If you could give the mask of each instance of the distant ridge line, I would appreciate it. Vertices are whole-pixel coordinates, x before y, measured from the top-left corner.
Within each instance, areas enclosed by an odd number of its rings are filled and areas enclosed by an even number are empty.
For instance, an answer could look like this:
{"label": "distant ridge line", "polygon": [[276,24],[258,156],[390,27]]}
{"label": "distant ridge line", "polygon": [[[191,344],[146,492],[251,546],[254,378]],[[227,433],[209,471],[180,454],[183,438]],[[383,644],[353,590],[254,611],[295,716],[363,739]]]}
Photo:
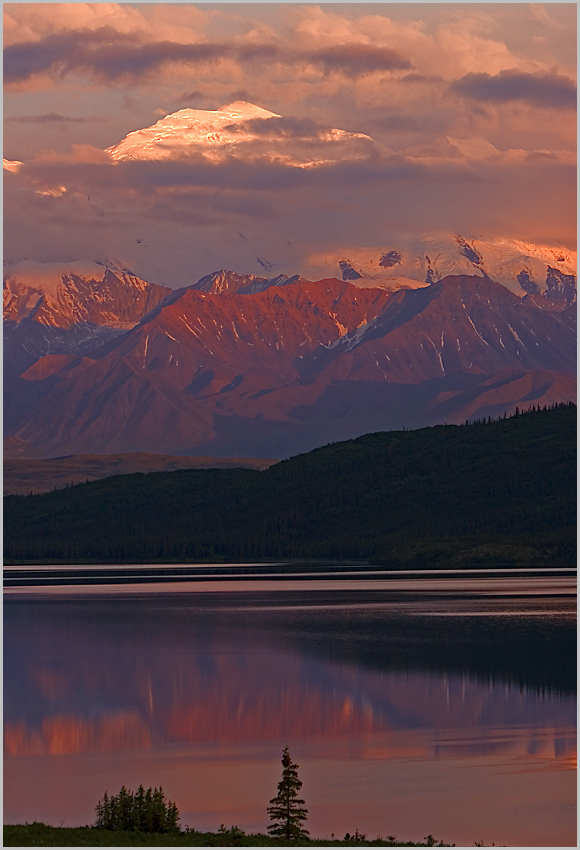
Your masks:
{"label": "distant ridge line", "polygon": [[24,495],[44,493],[117,475],[173,471],[192,469],[245,469],[264,470],[278,461],[277,459],[166,455],[146,452],[118,453],[109,455],[91,454],[76,454],[52,458],[36,458],[10,454],[12,444],[9,438],[3,442],[5,446],[4,469],[4,495]]}

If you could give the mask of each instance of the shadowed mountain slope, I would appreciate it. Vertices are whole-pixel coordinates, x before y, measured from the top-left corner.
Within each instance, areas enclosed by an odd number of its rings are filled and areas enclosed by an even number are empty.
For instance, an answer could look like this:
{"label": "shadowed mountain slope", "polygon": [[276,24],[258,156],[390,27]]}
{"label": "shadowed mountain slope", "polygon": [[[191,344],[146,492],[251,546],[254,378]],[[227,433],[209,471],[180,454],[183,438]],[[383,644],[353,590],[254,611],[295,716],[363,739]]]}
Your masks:
{"label": "shadowed mountain slope", "polygon": [[576,447],[576,407],[562,406],[489,423],[370,434],[353,441],[331,445],[277,464],[262,472],[250,470],[203,470],[121,476],[39,496],[5,497],[5,560],[31,559],[43,562],[146,562],[158,560],[309,558],[386,558],[390,564],[449,566],[467,563],[568,564],[575,563]]}

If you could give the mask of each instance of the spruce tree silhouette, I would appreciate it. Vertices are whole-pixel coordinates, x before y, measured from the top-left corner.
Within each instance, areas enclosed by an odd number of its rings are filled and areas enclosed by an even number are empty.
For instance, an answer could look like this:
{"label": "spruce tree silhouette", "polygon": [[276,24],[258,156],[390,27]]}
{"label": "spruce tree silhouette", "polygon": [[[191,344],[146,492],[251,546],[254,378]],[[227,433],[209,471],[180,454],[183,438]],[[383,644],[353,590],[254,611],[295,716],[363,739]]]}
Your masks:
{"label": "spruce tree silhouette", "polygon": [[134,794],[123,785],[118,794],[110,796],[105,792],[103,799],[98,802],[95,808],[97,817],[95,824],[96,828],[111,830],[128,830],[151,833],[163,833],[180,832],[178,822],[180,818],[177,806],[165,796],[162,787],[149,788],[145,790],[141,784]]}
{"label": "spruce tree silhouette", "polygon": [[276,797],[271,799],[267,811],[273,823],[268,826],[268,831],[273,837],[282,838],[288,843],[292,841],[308,837],[309,832],[302,828],[301,822],[306,820],[308,812],[304,805],[305,801],[296,797],[302,785],[297,773],[298,765],[292,762],[288,746],[283,749],[282,761],[283,769],[282,778],[278,785],[278,793]]}

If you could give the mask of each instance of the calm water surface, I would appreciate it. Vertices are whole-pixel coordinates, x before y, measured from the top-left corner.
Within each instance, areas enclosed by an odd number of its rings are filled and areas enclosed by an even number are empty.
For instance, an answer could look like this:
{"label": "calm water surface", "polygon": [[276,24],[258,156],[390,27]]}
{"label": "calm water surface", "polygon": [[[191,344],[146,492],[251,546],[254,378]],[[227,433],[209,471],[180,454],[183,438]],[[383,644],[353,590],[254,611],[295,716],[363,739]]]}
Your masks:
{"label": "calm water surface", "polygon": [[92,822],[95,803],[105,790],[161,784],[180,809],[183,824],[214,830],[222,823],[262,832],[267,824],[265,808],[279,778],[281,750],[287,743],[300,768],[312,836],[324,838],[356,830],[418,841],[428,834],[467,847],[477,841],[514,846],[574,846],[576,786],[575,609],[574,578],[550,575],[489,577],[465,574],[446,581],[426,575],[418,579],[311,579],[277,584],[274,580],[137,585],[12,589],[5,595],[5,695],[4,700],[5,822],[42,820],[59,826]]}

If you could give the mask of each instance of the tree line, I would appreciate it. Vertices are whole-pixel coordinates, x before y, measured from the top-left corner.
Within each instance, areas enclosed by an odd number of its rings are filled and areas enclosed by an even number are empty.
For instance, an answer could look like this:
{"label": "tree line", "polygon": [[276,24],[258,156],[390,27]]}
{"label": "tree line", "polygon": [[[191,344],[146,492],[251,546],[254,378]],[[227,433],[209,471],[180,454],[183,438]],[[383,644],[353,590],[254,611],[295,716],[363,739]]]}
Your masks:
{"label": "tree line", "polygon": [[97,803],[95,827],[110,830],[124,830],[154,833],[168,833],[178,831],[179,812],[175,803],[167,799],[161,787],[149,788],[145,790],[142,783],[134,794],[123,785],[117,795],[109,797],[106,791],[102,799]]}
{"label": "tree line", "polygon": [[212,469],[118,476],[43,495],[5,497],[5,562],[32,560],[49,563],[179,562],[278,559],[368,560],[406,567],[455,563],[563,565],[575,564],[576,482],[576,407],[562,404],[490,422],[368,434],[357,439],[329,445],[279,463],[266,470]]}
{"label": "tree line", "polygon": [[[145,789],[141,784],[135,794],[123,786],[117,795],[109,797],[106,792],[96,806],[95,828],[116,831],[128,831],[148,833],[180,833],[179,812],[175,804],[166,798],[162,787]],[[282,775],[277,787],[277,795],[270,800],[266,810],[270,820],[267,830],[270,836],[286,845],[308,842],[310,833],[304,825],[308,817],[308,810],[303,799],[298,796],[303,784],[298,775],[299,765],[292,761],[288,745],[282,751]],[[217,835],[221,843],[234,845],[242,843],[245,833],[237,826],[226,827],[222,823]],[[358,827],[353,834],[345,833],[344,842],[365,843],[366,835],[358,832]],[[436,842],[431,834],[425,837],[426,846],[454,846]],[[386,837],[390,844],[397,840],[393,834]],[[186,832],[195,832],[186,826]],[[383,843],[381,838],[374,843]]]}
{"label": "tree line", "polygon": [[[109,797],[107,791],[95,807],[96,815],[95,828],[117,831],[133,831],[149,833],[171,833],[180,831],[179,825],[180,815],[176,804],[166,797],[162,787],[144,789],[142,783],[134,794],[123,785],[118,794]],[[267,811],[271,822],[267,829],[272,837],[281,839],[287,843],[309,837],[309,833],[302,824],[307,818],[308,812],[304,800],[297,797],[303,782],[298,777],[298,765],[293,762],[290,756],[289,748],[285,747],[282,754],[282,776],[277,789],[277,795],[271,799]],[[228,831],[222,823],[221,833],[239,831],[237,827],[233,827]]]}

